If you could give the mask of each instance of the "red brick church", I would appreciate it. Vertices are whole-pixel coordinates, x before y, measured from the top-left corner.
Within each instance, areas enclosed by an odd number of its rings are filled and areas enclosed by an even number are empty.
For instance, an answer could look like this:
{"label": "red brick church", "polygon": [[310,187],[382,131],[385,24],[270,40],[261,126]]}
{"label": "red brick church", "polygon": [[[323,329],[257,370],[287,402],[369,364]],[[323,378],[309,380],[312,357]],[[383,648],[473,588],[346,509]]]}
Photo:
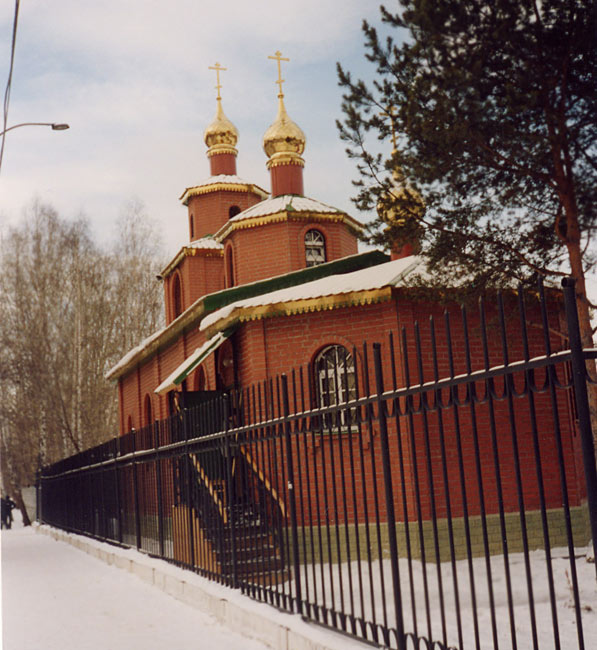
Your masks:
{"label": "red brick church", "polygon": [[[391,332],[398,342],[402,328],[412,336],[416,321],[427,322],[432,314],[441,321],[446,305],[431,299],[423,300],[410,290],[409,278],[425,269],[422,261],[408,246],[390,256],[378,251],[358,252],[357,239],[363,227],[355,218],[305,193],[303,182],[305,135],[287,114],[280,80],[277,115],[262,139],[272,186],[269,192],[236,174],[238,131],[224,113],[218,84],[216,117],[204,132],[211,176],[182,192],[181,200],[188,210],[189,240],[161,272],[164,291],[166,326],[132,349],[106,376],[118,384],[121,435],[169,416],[184,397],[250,387],[298,367],[321,368],[331,364],[343,373],[330,390],[330,379],[317,370],[312,380],[322,405],[355,397],[355,373],[367,371],[367,360],[362,358],[363,345],[386,340]],[[583,499],[573,420],[565,396],[560,399],[561,427],[572,506],[580,505]],[[532,457],[528,415],[523,408],[516,413],[521,458]],[[511,469],[504,471],[506,511],[519,508]],[[388,355],[383,362],[387,378],[394,371],[398,385],[404,385],[406,369],[399,363],[393,369]],[[547,508],[561,507],[558,482],[546,485]],[[541,354],[543,342],[541,330],[529,328],[531,354]],[[438,340],[440,375],[450,372],[445,340]],[[525,487],[526,506],[534,511],[540,506],[531,480]],[[501,363],[501,342],[494,336],[489,343],[492,365]],[[556,473],[556,452],[546,451],[543,458],[546,476]],[[471,346],[472,363],[485,367],[482,348]],[[522,341],[513,339],[510,350],[511,358],[522,358]],[[511,417],[503,404],[497,415],[497,429]],[[434,376],[431,357],[424,356],[424,370],[428,379]],[[491,457],[489,436],[480,442],[482,456]],[[465,370],[465,356],[454,359],[457,373]],[[552,420],[537,396],[539,417]],[[455,459],[455,450],[450,448],[450,429],[446,423],[448,455]],[[496,512],[497,505],[488,492],[487,511]],[[559,312],[550,313],[554,329],[559,328]],[[421,514],[428,517],[429,501],[423,498]],[[422,333],[424,350],[431,345],[429,334]],[[431,439],[431,453],[438,454],[437,439]],[[448,307],[458,317],[457,305]],[[510,449],[505,438],[501,449]],[[471,315],[472,330],[478,324]],[[436,503],[440,516],[443,504]],[[455,330],[454,340],[462,340]]]}
{"label": "red brick church", "polygon": [[[387,265],[389,258],[380,252],[358,253],[357,240],[363,225],[344,212],[304,194],[303,179],[305,136],[287,113],[282,92],[278,93],[278,114],[262,138],[271,177],[271,193],[237,175],[236,163],[238,132],[223,110],[218,86],[216,117],[204,132],[211,174],[206,180],[184,190],[180,200],[188,209],[189,240],[160,274],[164,287],[166,326],[129,352],[106,376],[118,381],[121,433],[168,416],[173,392],[222,390],[254,383],[306,362],[326,348],[354,343],[346,335],[348,329],[379,327],[383,321],[393,322],[394,312],[381,305],[391,300],[390,283],[414,263],[401,261]],[[287,333],[291,333],[294,356],[289,358]]]}

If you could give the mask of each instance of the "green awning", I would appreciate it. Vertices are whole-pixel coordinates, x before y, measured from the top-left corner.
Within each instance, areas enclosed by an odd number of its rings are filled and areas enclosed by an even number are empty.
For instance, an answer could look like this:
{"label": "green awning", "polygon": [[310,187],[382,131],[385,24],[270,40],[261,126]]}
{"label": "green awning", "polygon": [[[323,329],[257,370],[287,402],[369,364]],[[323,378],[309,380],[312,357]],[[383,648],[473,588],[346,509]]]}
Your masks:
{"label": "green awning", "polygon": [[186,359],[156,388],[154,392],[161,395],[177,388],[195,369],[227,339],[231,336],[235,329],[233,326],[226,330],[218,333],[198,348]]}

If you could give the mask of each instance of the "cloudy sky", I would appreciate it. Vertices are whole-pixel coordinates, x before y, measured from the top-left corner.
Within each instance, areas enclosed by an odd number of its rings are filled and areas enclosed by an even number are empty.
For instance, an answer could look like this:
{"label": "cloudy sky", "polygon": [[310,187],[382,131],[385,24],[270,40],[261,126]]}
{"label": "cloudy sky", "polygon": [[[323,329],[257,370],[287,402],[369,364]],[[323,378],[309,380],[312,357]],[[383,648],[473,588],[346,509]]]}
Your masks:
{"label": "cloudy sky", "polygon": [[[0,227],[23,220],[23,210],[35,197],[53,205],[67,219],[86,213],[99,240],[110,237],[116,219],[129,199],[140,199],[161,229],[169,254],[186,241],[186,210],[178,200],[184,190],[210,175],[202,132],[215,116],[215,73],[207,68],[217,62],[229,69],[222,74],[224,111],[240,131],[238,165],[239,176],[270,189],[261,139],[277,112],[277,64],[267,58],[279,49],[291,61],[283,66],[287,110],[307,135],[305,193],[360,217],[350,202],[355,167],[346,157],[334,123],[341,115],[341,93],[336,80],[336,61],[364,77],[371,70],[363,55],[362,19],[378,21],[378,3],[359,0],[229,0],[222,2],[199,0],[53,0],[21,0],[8,125],[32,121],[70,123],[70,131],[55,132],[45,127],[20,127],[7,135],[0,184]],[[2,92],[8,75],[14,0],[0,2],[0,65]]]}
{"label": "cloudy sky", "polygon": [[[173,255],[187,239],[186,210],[178,200],[185,188],[196,184],[210,175],[202,134],[215,115],[215,73],[207,68],[218,62],[228,69],[222,75],[224,111],[240,131],[238,169],[240,177],[270,189],[261,139],[277,112],[277,64],[267,58],[279,49],[291,61],[283,66],[287,111],[307,135],[305,193],[344,210],[365,222],[371,215],[358,214],[350,200],[356,175],[354,164],[347,159],[334,122],[341,116],[341,92],[337,85],[336,61],[362,78],[370,78],[374,71],[365,59],[361,26],[363,18],[379,25],[378,2],[361,0],[211,0],[21,0],[14,71],[8,125],[31,121],[70,123],[70,130],[57,133],[45,127],[22,127],[7,134],[0,181],[0,232],[23,219],[25,209],[36,198],[54,206],[65,219],[84,214],[90,219],[97,240],[107,242],[114,236],[114,224],[128,201],[140,199],[162,234],[167,255]],[[8,74],[15,0],[1,0],[0,5],[0,80],[3,93]],[[593,274],[590,291],[597,298],[597,283]]]}

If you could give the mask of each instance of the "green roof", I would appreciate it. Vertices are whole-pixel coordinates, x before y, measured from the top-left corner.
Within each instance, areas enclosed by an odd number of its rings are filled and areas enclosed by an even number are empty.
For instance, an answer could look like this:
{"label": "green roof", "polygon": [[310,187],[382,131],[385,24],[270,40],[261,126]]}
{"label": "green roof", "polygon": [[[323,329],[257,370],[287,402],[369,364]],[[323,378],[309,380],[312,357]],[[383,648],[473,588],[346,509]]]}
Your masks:
{"label": "green roof", "polygon": [[[180,332],[193,327],[204,318],[207,314],[237,301],[296,286],[333,275],[344,274],[375,266],[389,261],[389,256],[377,250],[373,250],[271,278],[219,291],[201,297],[175,320],[156,336],[149,337],[150,343],[146,346],[141,347],[131,356],[127,355],[107,373],[107,377],[116,378],[127,375],[132,368],[147,362],[158,350],[166,349],[180,336]],[[124,364],[122,360],[129,356]]]}
{"label": "green roof", "polygon": [[242,300],[278,290],[300,285],[332,275],[349,273],[381,264],[389,261],[389,256],[378,250],[374,250],[285,274],[256,282],[227,289],[207,295],[202,298],[205,310],[204,315],[238,300]]}

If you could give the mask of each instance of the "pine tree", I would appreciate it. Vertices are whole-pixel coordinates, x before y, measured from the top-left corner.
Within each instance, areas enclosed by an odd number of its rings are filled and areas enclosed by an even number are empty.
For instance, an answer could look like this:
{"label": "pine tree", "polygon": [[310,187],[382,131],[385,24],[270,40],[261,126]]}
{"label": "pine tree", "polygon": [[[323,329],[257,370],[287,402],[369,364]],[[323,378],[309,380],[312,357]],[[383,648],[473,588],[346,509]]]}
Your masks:
{"label": "pine tree", "polygon": [[[380,215],[367,230],[367,239],[374,244],[402,244],[419,237],[430,270],[438,283],[464,284],[468,290],[528,281],[536,274],[554,278],[568,274],[575,278],[583,345],[592,347],[591,306],[586,294],[585,274],[596,259],[590,243],[597,219],[597,3],[591,0],[493,0],[399,0],[400,10],[394,14],[381,6],[382,29],[391,35],[382,40],[376,28],[364,21],[366,56],[376,67],[376,78],[369,86],[338,65],[339,82],[343,90],[343,120],[337,124],[359,169],[357,207],[367,210],[377,207]],[[385,144],[394,134],[395,150]],[[420,210],[419,192],[427,209]],[[382,142],[376,145],[370,135]]]}

